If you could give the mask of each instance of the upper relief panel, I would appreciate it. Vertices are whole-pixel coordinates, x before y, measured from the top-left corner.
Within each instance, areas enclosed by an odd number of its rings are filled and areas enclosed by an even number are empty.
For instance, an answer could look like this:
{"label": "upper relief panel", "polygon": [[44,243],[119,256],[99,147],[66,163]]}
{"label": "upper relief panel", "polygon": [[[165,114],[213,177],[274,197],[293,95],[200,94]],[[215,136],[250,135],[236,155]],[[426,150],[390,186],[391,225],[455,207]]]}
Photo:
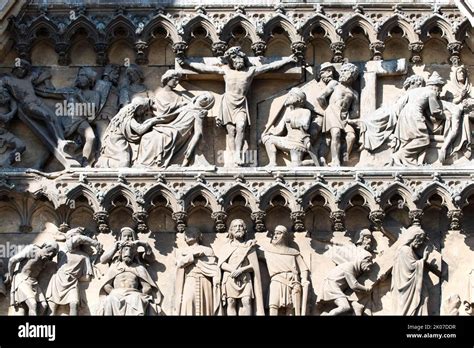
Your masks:
{"label": "upper relief panel", "polygon": [[334,167],[429,166],[442,168],[448,165],[471,166],[471,132],[474,101],[470,77],[474,60],[471,23],[454,7],[443,3],[429,7],[421,3],[404,7],[403,3],[393,6],[381,2],[377,8],[356,5],[343,8],[316,4],[296,7],[285,3],[259,8],[240,6],[214,9],[212,5],[181,9],[160,7],[120,6],[104,3],[71,9],[58,4],[28,5],[17,17],[12,17],[8,26],[12,45],[0,66],[1,168],[34,168],[49,172],[71,167],[102,168],[138,168],[142,170],[180,170],[184,167],[211,170],[220,167],[280,167],[327,166]]}

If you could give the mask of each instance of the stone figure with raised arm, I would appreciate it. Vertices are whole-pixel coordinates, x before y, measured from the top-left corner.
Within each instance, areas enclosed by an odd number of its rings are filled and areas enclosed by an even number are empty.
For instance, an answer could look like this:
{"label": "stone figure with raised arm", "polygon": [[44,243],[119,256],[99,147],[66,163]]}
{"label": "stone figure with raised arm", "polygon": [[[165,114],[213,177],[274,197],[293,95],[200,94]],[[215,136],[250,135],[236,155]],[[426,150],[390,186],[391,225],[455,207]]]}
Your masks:
{"label": "stone figure with raised arm", "polygon": [[339,75],[339,80],[333,80],[328,83],[326,88],[318,99],[319,104],[325,110],[324,114],[323,127],[322,132],[327,134],[330,139],[331,159],[331,166],[341,166],[341,152],[342,136],[345,136],[346,149],[342,155],[343,160],[347,161],[352,150],[355,140],[355,130],[351,124],[354,120],[359,118],[359,94],[352,88],[352,84],[357,80],[359,73],[358,67],[350,63],[346,63],[341,67]]}
{"label": "stone figure with raised arm", "polygon": [[270,276],[269,299],[269,303],[270,315],[305,315],[308,297],[309,279],[309,269],[298,250],[290,246],[290,232],[282,224],[275,227],[270,246],[265,247],[263,252]]}
{"label": "stone figure with raised arm", "polygon": [[221,284],[222,300],[228,316],[237,315],[241,316],[254,314],[259,315],[264,315],[264,310],[260,270],[255,246],[256,240],[246,240],[247,227],[244,221],[240,219],[235,219],[230,223],[228,234],[229,241],[224,245],[218,258],[218,265],[222,279]]}
{"label": "stone figure with raised arm", "polygon": [[184,233],[184,237],[188,247],[178,249],[176,255],[176,272],[175,297],[174,315],[203,315],[207,316],[216,314],[220,314],[220,292],[218,274],[217,259],[211,247],[200,245],[201,233],[197,227],[187,227]]}
{"label": "stone figure with raised arm", "polygon": [[311,122],[311,111],[305,107],[306,99],[305,93],[300,88],[292,88],[289,93],[285,101],[283,114],[275,125],[269,124],[262,135],[262,141],[265,146],[269,160],[268,166],[276,166],[276,158],[277,150],[281,150],[285,152],[289,152],[292,166],[301,166],[303,162],[303,156],[308,153],[311,146],[310,139],[309,130]]}
{"label": "stone figure with raised arm", "polygon": [[245,141],[245,133],[247,128],[250,124],[250,117],[247,99],[247,95],[249,91],[253,80],[255,76],[271,71],[276,70],[290,63],[296,62],[298,59],[293,55],[287,58],[271,63],[259,66],[255,66],[250,64],[246,55],[239,47],[232,47],[225,51],[224,58],[227,64],[220,66],[213,66],[200,63],[191,62],[182,58],[177,58],[180,64],[187,65],[198,72],[205,73],[214,73],[223,75],[225,83],[225,91],[222,100],[219,113],[216,120],[218,126],[222,126],[226,128],[227,134],[227,148],[232,152],[234,164],[239,166],[244,165],[243,155],[242,153]]}
{"label": "stone figure with raised arm", "polygon": [[[44,314],[48,307],[46,298],[39,284],[39,278],[45,269],[54,264],[52,260],[57,254],[59,248],[57,242],[47,242],[40,246],[31,244],[24,248],[9,259],[7,282],[11,284],[10,297],[10,304],[16,308],[22,314],[26,314],[33,316],[40,314]],[[26,306],[27,312],[25,311]]]}
{"label": "stone figure with raised arm", "polygon": [[[112,262],[109,269],[104,278],[100,289],[99,294],[101,301],[98,311],[98,315],[133,316],[155,315],[160,313],[161,309],[159,305],[162,299],[162,295],[155,282],[146,268],[141,262],[138,249],[140,245],[136,240],[130,240],[127,239],[114,246],[113,252],[107,252],[107,255],[113,254]],[[100,260],[103,262],[107,260]]]}
{"label": "stone figure with raised arm", "polygon": [[59,305],[69,305],[69,315],[78,315],[79,308],[85,301],[84,297],[81,295],[80,282],[88,282],[94,277],[93,266],[91,258],[95,251],[90,247],[95,248],[98,253],[101,249],[101,244],[96,240],[84,235],[85,229],[81,227],[70,229],[66,234],[65,250],[58,253],[58,270],[52,277],[49,283],[46,296],[51,309],[52,315],[56,315],[56,310]]}

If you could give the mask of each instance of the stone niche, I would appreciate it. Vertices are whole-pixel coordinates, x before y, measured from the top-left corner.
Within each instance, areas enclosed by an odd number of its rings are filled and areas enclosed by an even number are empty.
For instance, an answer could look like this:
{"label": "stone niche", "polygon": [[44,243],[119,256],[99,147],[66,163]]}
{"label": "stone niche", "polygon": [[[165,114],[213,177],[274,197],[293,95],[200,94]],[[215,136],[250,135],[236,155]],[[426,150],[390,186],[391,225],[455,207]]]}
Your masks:
{"label": "stone niche", "polygon": [[[92,0],[86,7],[71,8],[65,3],[51,2],[49,7],[27,4],[8,26],[9,43],[0,59],[0,94],[10,95],[12,101],[0,105],[0,274],[8,273],[8,261],[28,245],[35,244],[37,254],[45,242],[57,241],[60,251],[74,253],[72,229],[81,228],[94,252],[83,257],[92,278],[67,285],[78,289],[81,299],[77,315],[100,315],[104,299],[103,284],[117,259],[102,264],[99,259],[118,244],[122,251],[121,232],[127,226],[136,232],[137,255],[147,254],[152,261],[138,261],[150,278],[141,282],[155,282],[162,296],[152,296],[162,314],[230,314],[229,290],[221,279],[201,275],[229,296],[221,312],[207,312],[202,307],[175,311],[181,295],[194,296],[180,281],[180,260],[186,256],[188,232],[196,228],[201,232],[201,252],[210,269],[227,277],[220,260],[229,256],[231,222],[241,219],[247,227],[247,240],[254,240],[255,261],[248,261],[260,276],[247,274],[243,282],[252,279],[255,292],[261,295],[263,315],[286,312],[267,300],[278,282],[274,268],[275,231],[288,230],[288,253],[283,252],[280,260],[299,254],[298,294],[287,303],[286,314],[323,315],[344,312],[366,315],[415,314],[442,315],[472,315],[474,303],[474,191],[471,146],[474,115],[474,50],[472,26],[456,7],[446,3],[432,8],[417,3],[406,7],[387,1],[365,8],[360,5],[285,4],[274,7],[217,6],[151,8],[115,6]],[[71,127],[70,120],[58,121],[68,144],[51,133],[52,119],[40,119],[46,114],[57,116],[61,108],[82,103],[95,106],[94,115]],[[401,263],[406,250],[424,285],[411,297],[397,294]],[[361,288],[344,289],[349,309],[335,302],[333,279],[349,272],[356,278]],[[12,281],[0,275],[0,315],[19,315],[24,303],[10,307]],[[59,254],[38,277],[38,286],[46,294],[64,268]],[[30,72],[20,86],[11,71],[27,65]],[[232,58],[245,56],[245,74],[231,66]],[[423,245],[414,247],[412,233],[424,230]],[[54,309],[58,315],[71,313],[70,306],[60,303]],[[240,134],[244,140],[238,160],[233,149]],[[360,263],[368,253],[373,267],[363,272]],[[141,151],[151,151],[154,163],[145,165]],[[357,68],[352,83],[343,83],[348,70]],[[251,303],[251,314],[262,314],[256,297]],[[416,74],[425,84],[406,83]],[[20,263],[14,277],[20,277],[24,266]],[[332,78],[324,77],[328,68],[334,72]],[[333,117],[341,127],[327,123]],[[225,108],[231,108],[230,116],[222,115]],[[364,250],[363,238],[372,240]],[[413,136],[413,127],[424,128]],[[419,297],[423,305],[412,307]],[[7,119],[15,106],[19,111]],[[418,117],[414,127],[410,115]],[[305,303],[296,311],[298,300]],[[334,153],[334,142],[341,143]]]}

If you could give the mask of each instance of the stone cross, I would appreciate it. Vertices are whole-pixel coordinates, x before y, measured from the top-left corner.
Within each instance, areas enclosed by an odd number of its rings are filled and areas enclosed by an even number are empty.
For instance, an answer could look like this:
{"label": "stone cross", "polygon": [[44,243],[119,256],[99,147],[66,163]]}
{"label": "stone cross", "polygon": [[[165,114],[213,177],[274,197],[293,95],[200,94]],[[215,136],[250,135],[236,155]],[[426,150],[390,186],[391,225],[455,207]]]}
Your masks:
{"label": "stone cross", "polygon": [[360,94],[360,114],[362,118],[376,110],[377,106],[377,77],[386,76],[392,76],[407,75],[407,63],[405,58],[394,60],[387,60],[371,61],[363,63],[354,63],[360,70],[361,91]]}

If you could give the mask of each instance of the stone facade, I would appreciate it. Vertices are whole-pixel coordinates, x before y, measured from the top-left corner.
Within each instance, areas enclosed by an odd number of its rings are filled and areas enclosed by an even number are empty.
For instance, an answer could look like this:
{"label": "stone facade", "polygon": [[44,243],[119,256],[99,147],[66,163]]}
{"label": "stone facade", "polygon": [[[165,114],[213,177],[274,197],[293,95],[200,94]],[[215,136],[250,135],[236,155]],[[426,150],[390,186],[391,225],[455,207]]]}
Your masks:
{"label": "stone facade", "polygon": [[[11,17],[3,22],[0,68],[0,212],[0,258],[5,276],[0,276],[0,314],[40,314],[187,315],[278,314],[319,315],[349,313],[360,315],[473,314],[474,198],[472,143],[474,93],[470,80],[474,66],[473,27],[452,2],[407,2],[377,1],[366,5],[348,2],[264,2],[235,5],[220,1],[194,7],[180,2],[91,2],[78,7],[57,1],[33,1],[19,8],[7,2],[4,9]],[[406,284],[414,288],[410,296],[400,290]]]}

